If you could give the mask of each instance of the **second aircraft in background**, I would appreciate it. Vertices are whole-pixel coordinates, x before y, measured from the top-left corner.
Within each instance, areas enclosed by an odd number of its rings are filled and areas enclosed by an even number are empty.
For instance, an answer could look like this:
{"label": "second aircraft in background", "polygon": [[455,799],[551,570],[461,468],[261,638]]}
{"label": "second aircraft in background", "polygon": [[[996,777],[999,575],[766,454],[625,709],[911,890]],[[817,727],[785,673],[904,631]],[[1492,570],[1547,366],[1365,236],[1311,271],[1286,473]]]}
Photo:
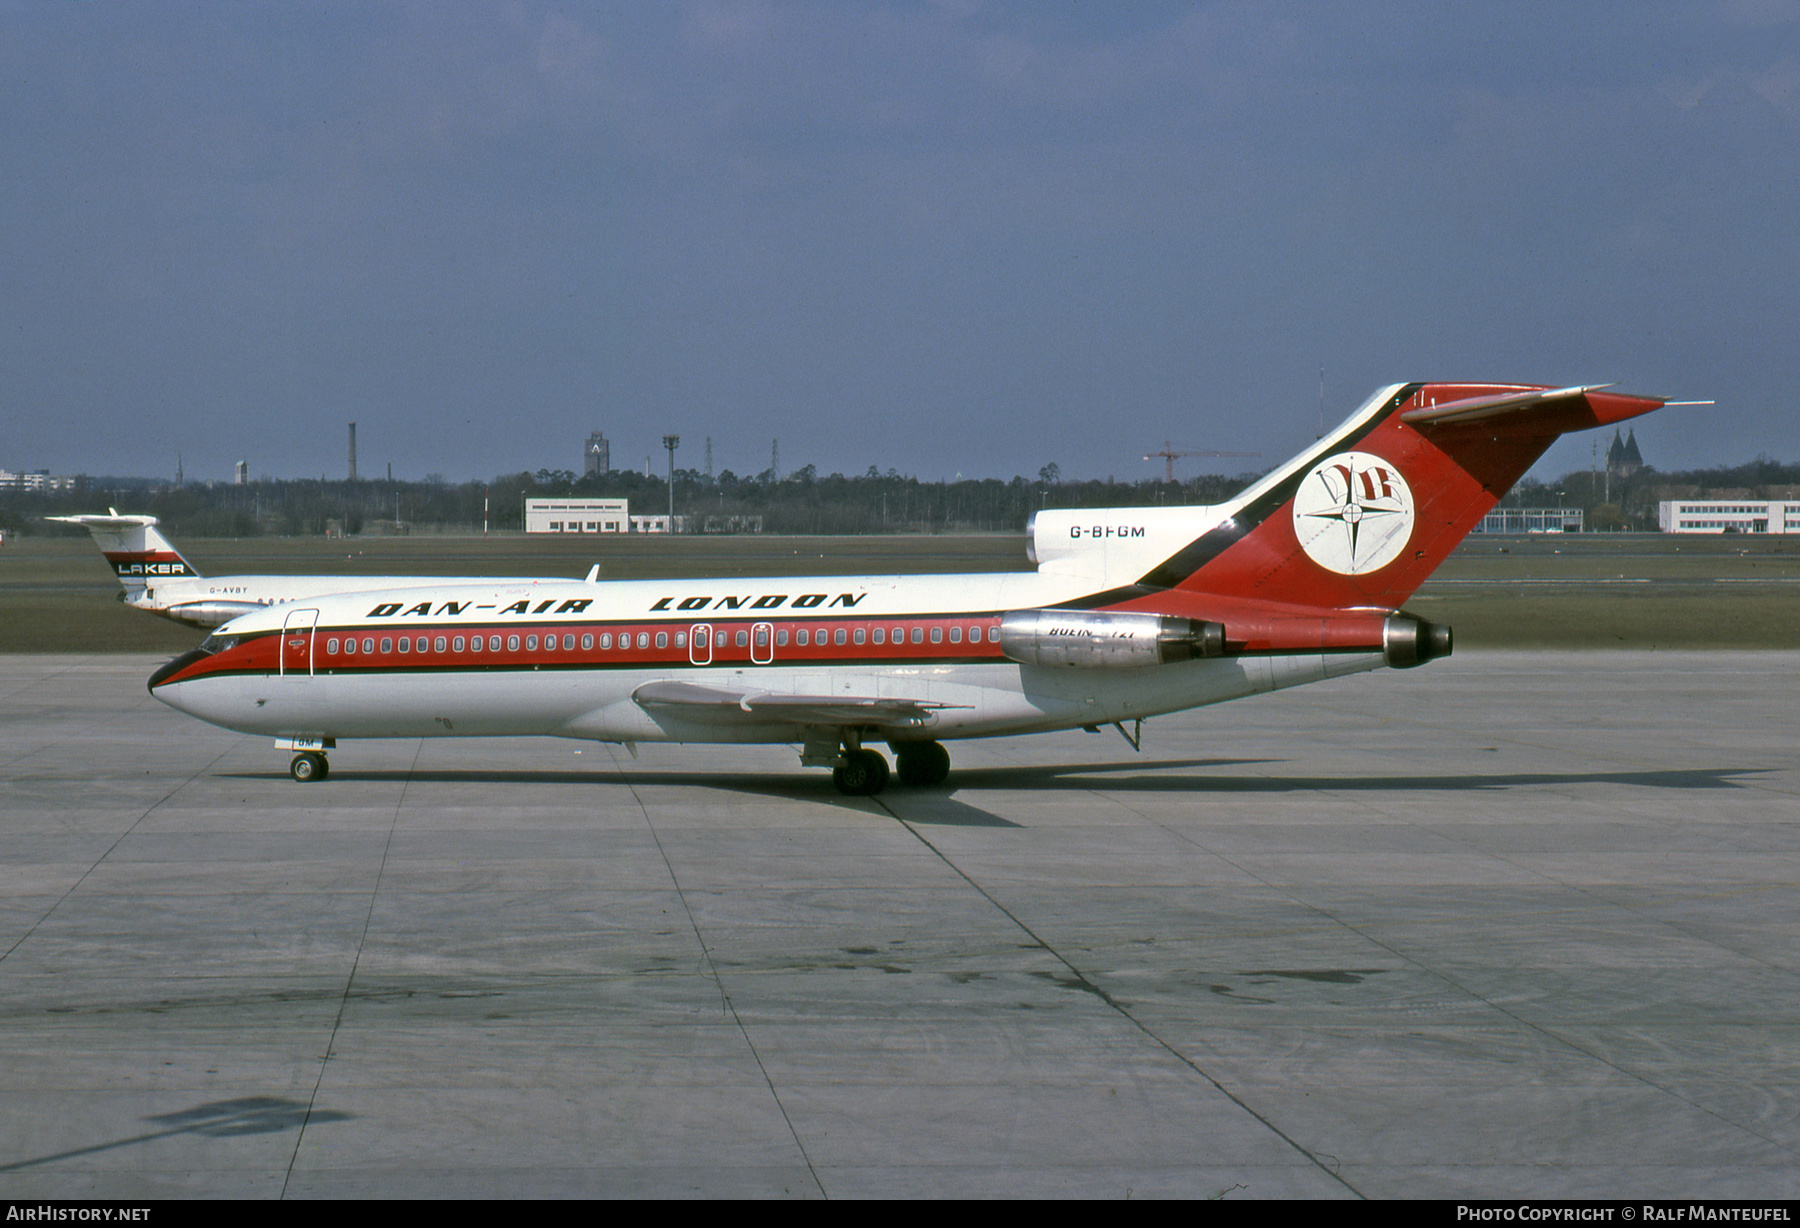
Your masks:
{"label": "second aircraft in background", "polygon": [[[86,527],[124,588],[119,598],[134,608],[207,629],[264,608],[341,593],[356,593],[473,582],[484,577],[454,576],[329,574],[325,575],[262,575],[202,576],[158,529],[158,518],[147,515],[122,515],[112,508],[107,515],[51,516],[45,520]],[[514,583],[537,583],[537,578],[498,578]],[[549,577],[557,583],[573,583],[565,577]],[[597,577],[597,569],[592,569],[588,580]]]}

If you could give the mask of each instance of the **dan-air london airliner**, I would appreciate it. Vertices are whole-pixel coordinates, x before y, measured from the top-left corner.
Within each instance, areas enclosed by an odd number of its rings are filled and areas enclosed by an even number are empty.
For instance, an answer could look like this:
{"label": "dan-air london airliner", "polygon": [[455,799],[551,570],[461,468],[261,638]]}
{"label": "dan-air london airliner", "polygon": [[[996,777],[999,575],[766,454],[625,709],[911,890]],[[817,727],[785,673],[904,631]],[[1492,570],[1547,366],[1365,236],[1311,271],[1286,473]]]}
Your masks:
{"label": "dan-air london airliner", "polygon": [[170,706],[227,729],[275,737],[297,781],[324,780],[338,739],[544,735],[609,742],[792,743],[804,765],[830,767],[840,792],[870,796],[889,783],[888,759],[871,744],[886,741],[903,784],[932,787],[948,777],[947,740],[1115,725],[1236,698],[1387,666],[1407,669],[1450,654],[1452,633],[1399,607],[1561,433],[1623,422],[1669,402],[1586,387],[1413,383],[1385,387],[1317,443],[1221,506],[1038,511],[1028,532],[1035,573],[657,581],[466,581],[324,597],[245,613],[154,673],[149,691]]}

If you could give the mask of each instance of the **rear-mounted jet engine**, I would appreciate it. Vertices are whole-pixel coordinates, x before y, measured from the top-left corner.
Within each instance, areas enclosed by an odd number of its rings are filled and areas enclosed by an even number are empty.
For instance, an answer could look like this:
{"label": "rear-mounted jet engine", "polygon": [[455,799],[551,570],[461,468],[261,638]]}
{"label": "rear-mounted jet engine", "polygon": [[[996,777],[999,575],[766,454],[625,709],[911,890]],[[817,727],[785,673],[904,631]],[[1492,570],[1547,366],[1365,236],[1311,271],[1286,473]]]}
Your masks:
{"label": "rear-mounted jet engine", "polygon": [[1114,613],[1050,609],[1012,611],[1003,615],[1000,627],[1000,648],[1005,657],[1020,664],[1096,668],[1144,667],[1224,654],[1226,632],[1222,624],[1174,616],[1140,613]]}
{"label": "rear-mounted jet engine", "polygon": [[1452,655],[1453,645],[1452,627],[1432,623],[1404,613],[1386,618],[1383,629],[1383,652],[1385,663],[1394,668],[1409,668]]}

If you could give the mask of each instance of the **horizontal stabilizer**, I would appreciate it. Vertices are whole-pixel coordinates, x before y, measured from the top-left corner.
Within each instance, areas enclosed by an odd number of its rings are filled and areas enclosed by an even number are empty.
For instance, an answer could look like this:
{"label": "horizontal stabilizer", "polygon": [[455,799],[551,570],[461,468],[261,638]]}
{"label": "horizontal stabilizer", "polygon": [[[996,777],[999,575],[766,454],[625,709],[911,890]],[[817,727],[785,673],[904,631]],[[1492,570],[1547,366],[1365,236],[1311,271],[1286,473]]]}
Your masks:
{"label": "horizontal stabilizer", "polygon": [[914,728],[930,723],[937,710],[958,706],[894,698],[805,695],[721,689],[686,683],[665,681],[648,683],[633,691],[633,701],[654,715],[660,713],[699,723],[719,725],[760,725],[777,724]]}
{"label": "horizontal stabilizer", "polygon": [[45,521],[70,524],[92,530],[123,532],[157,525],[159,521],[157,517],[146,515],[117,515],[82,514],[78,515],[42,517]]}
{"label": "horizontal stabilizer", "polygon": [[[1400,415],[1401,421],[1415,427],[1465,424],[1496,419],[1547,416],[1550,410],[1576,409],[1578,403],[1583,401],[1595,420],[1580,425],[1606,425],[1652,411],[1666,403],[1660,398],[1647,398],[1603,393],[1612,383],[1548,389],[1522,389],[1456,400],[1403,411]],[[1565,430],[1570,428],[1559,423],[1556,429]]]}

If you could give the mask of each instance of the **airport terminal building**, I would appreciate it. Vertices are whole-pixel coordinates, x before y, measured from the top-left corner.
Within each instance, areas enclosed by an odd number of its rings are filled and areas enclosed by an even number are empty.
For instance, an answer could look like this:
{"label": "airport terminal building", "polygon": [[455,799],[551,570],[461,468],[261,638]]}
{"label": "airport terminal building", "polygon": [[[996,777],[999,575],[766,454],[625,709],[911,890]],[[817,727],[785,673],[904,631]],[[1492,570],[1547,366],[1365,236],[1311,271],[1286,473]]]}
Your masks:
{"label": "airport terminal building", "polygon": [[1687,499],[1658,502],[1658,528],[1666,533],[1721,533],[1726,532],[1786,534],[1800,532],[1800,502],[1789,500],[1757,500],[1735,499],[1705,500]]}
{"label": "airport terminal building", "polygon": [[1471,532],[1491,534],[1529,534],[1571,532],[1583,532],[1585,516],[1582,508],[1497,508],[1486,514]]}
{"label": "airport terminal building", "polygon": [[526,499],[525,504],[525,529],[527,533],[618,533],[631,531],[631,518],[627,499]]}

